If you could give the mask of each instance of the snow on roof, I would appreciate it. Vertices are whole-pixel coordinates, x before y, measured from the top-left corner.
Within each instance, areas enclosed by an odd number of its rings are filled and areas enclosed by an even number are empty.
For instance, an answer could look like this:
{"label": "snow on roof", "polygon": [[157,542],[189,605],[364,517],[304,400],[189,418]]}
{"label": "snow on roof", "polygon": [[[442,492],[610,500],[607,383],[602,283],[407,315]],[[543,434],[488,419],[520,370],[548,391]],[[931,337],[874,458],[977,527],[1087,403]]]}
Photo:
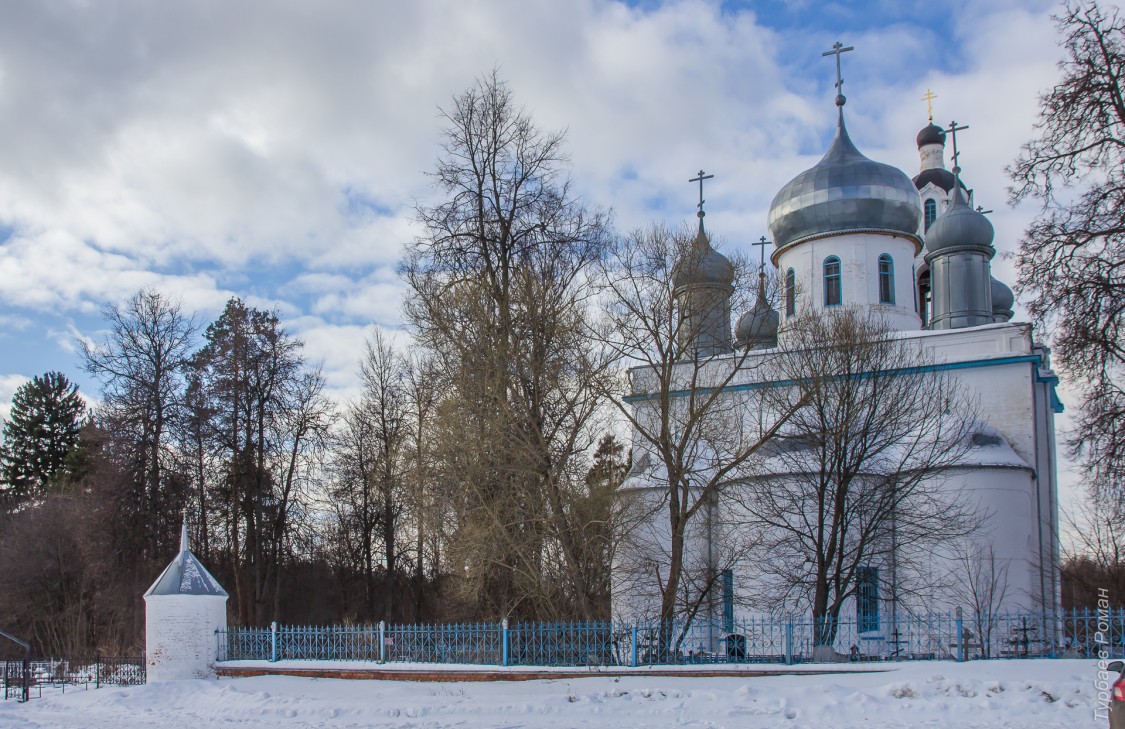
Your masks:
{"label": "snow on roof", "polygon": [[980,466],[1017,468],[1032,469],[1028,462],[1017,454],[1003,435],[993,427],[987,424],[982,424],[974,433],[969,436],[969,450],[958,460],[958,466]]}
{"label": "snow on roof", "polygon": [[181,549],[179,553],[165,569],[145,594],[145,597],[157,595],[195,595],[228,597],[228,594],[188,548],[186,518],[181,535]]}

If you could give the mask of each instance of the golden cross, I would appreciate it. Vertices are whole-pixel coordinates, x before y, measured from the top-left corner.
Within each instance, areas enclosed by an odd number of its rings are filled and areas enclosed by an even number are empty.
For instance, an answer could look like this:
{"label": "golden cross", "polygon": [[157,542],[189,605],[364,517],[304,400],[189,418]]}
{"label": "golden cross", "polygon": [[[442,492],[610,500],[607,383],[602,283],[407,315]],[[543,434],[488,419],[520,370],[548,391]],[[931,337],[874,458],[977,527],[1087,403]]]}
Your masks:
{"label": "golden cross", "polygon": [[938,98],[928,87],[926,93],[921,99],[922,100],[927,102],[929,120],[932,124],[933,118],[932,100]]}

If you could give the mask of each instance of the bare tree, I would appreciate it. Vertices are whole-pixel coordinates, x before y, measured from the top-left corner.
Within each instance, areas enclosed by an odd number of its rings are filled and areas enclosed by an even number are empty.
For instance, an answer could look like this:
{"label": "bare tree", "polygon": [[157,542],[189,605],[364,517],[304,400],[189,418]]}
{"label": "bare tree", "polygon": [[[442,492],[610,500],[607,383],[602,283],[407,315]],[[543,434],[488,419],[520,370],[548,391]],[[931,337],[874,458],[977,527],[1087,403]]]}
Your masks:
{"label": "bare tree", "polygon": [[193,356],[204,391],[198,403],[211,416],[207,428],[220,468],[212,500],[223,526],[224,563],[234,575],[234,589],[239,621],[251,625],[265,620],[281,552],[278,525],[284,533],[293,482],[288,479],[286,456],[302,450],[311,431],[300,430],[311,423],[298,413],[322,410],[319,372],[308,379],[301,354],[302,342],[284,331],[276,314],[247,307],[240,299],[231,299],[218,319],[206,329],[204,347]]}
{"label": "bare tree", "polygon": [[[620,591],[640,595],[657,593],[662,626],[677,618],[691,618],[708,600],[713,600],[717,577],[744,554],[751,544],[726,540],[726,553],[691,554],[691,530],[715,530],[717,501],[723,486],[742,477],[759,452],[797,408],[797,403],[767,415],[759,406],[760,394],[737,386],[751,377],[761,358],[730,348],[728,327],[724,352],[723,332],[716,330],[719,341],[702,346],[695,336],[700,323],[715,315],[710,306],[677,294],[676,277],[678,266],[710,248],[701,225],[698,233],[656,227],[619,239],[603,264],[600,279],[605,326],[594,329],[591,335],[604,341],[629,376],[606,393],[633,429],[633,488],[630,492],[632,545],[619,551],[617,568]],[[749,308],[748,266],[737,258],[731,272],[733,303],[725,305],[738,310]],[[712,546],[719,542],[712,533],[703,541]]]}
{"label": "bare tree", "polygon": [[1063,605],[1075,609],[1093,609],[1097,607],[1100,588],[1108,591],[1111,600],[1118,606],[1125,605],[1125,524],[1118,515],[1117,504],[1093,494],[1087,494],[1086,499],[1063,513],[1072,540],[1065,551],[1062,565]]}
{"label": "bare tree", "polygon": [[139,550],[139,555],[151,558],[165,553],[176,533],[177,514],[183,505],[182,480],[176,473],[176,452],[172,438],[181,410],[185,365],[190,355],[196,328],[194,322],[183,313],[179,305],[153,289],[143,289],[132,296],[122,306],[112,305],[103,312],[110,325],[109,331],[100,342],[81,341],[85,370],[103,382],[99,418],[116,423],[115,432],[123,439],[118,447],[129,450],[136,490],[127,523],[140,530],[139,543],[130,546]]}
{"label": "bare tree", "polygon": [[405,382],[407,409],[407,461],[408,503],[414,529],[413,579],[415,595],[414,620],[424,620],[427,613],[427,585],[436,581],[442,572],[442,554],[447,535],[447,526],[451,519],[450,500],[441,480],[435,454],[435,420],[442,391],[440,384],[440,372],[436,361],[426,353],[415,353],[405,359]]}
{"label": "bare tree", "polygon": [[[350,547],[363,582],[367,618],[394,619],[402,546],[402,528],[407,500],[405,480],[408,418],[406,362],[377,328],[367,341],[360,367],[364,388],[360,399],[349,407],[345,417],[343,431],[337,439],[336,465],[337,485],[332,492],[345,543]],[[376,611],[377,571],[383,574],[382,598]]]}
{"label": "bare tree", "polygon": [[[582,485],[580,463],[593,448],[598,389],[590,385],[604,370],[605,362],[585,335],[584,279],[606,244],[606,217],[581,205],[571,194],[561,134],[541,132],[515,104],[507,86],[493,73],[453,100],[453,106],[444,112],[446,142],[432,178],[445,199],[433,206],[419,205],[416,213],[426,232],[409,246],[401,270],[411,290],[406,309],[419,343],[441,364],[448,387],[440,406],[441,448],[434,452],[449,483],[459,485],[453,501],[458,523],[446,555],[459,561],[455,571],[466,596],[482,613],[536,616],[575,613],[591,618],[592,605],[581,567],[580,528],[572,520],[567,504]],[[573,588],[574,608],[560,602],[547,568],[555,555]]]}
{"label": "bare tree", "polygon": [[841,609],[863,581],[875,576],[898,595],[905,590],[904,578],[911,566],[938,546],[978,528],[982,515],[945,476],[957,465],[977,424],[975,409],[954,378],[933,367],[933,359],[919,340],[902,339],[877,316],[849,307],[838,311],[805,313],[787,322],[782,335],[783,346],[769,364],[764,393],[768,411],[789,413],[756,477],[749,479],[741,501],[751,526],[759,532],[764,544],[754,565],[761,574],[763,606],[790,605],[812,610],[816,650],[829,652],[834,641]]}
{"label": "bare tree", "polygon": [[980,658],[991,658],[992,637],[998,622],[1002,605],[1007,596],[1008,576],[1008,562],[996,557],[992,545],[982,546],[971,541],[965,541],[953,547],[954,568],[952,597],[960,604],[967,605],[969,609],[969,619],[979,643]]}
{"label": "bare tree", "polygon": [[1072,454],[1083,459],[1092,475],[1091,487],[1125,509],[1125,386],[1123,382],[1125,309],[1125,138],[1125,23],[1117,9],[1103,10],[1097,2],[1068,2],[1056,20],[1067,56],[1060,64],[1061,78],[1041,97],[1037,133],[1009,168],[1012,203],[1034,198],[1042,204],[1039,215],[1025,232],[1018,251],[1019,289],[1028,296],[1030,314],[1052,326],[1057,361],[1082,392],[1082,406],[1069,444]]}

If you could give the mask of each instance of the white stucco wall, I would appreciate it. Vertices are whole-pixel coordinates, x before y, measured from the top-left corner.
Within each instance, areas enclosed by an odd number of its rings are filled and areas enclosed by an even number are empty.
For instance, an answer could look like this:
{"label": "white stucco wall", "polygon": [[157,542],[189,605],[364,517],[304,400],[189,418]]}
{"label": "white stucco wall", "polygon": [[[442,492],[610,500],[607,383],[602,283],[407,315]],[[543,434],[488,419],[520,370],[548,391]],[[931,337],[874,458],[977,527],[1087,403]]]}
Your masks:
{"label": "white stucco wall", "polygon": [[[880,314],[893,329],[907,331],[921,329],[921,322],[916,309],[914,266],[919,247],[916,241],[907,237],[872,233],[852,233],[810,240],[781,250],[773,257],[783,279],[791,267],[794,271],[796,283],[796,309],[798,313],[812,308],[824,309],[824,260],[831,256],[837,256],[841,262],[842,304],[868,308]],[[878,257],[888,253],[894,262],[894,305],[880,304],[879,293]],[[781,313],[784,327],[785,313],[783,304]]]}
{"label": "white stucco wall", "polygon": [[[1050,384],[1045,377],[1030,325],[1007,323],[944,331],[906,331],[902,336],[919,341],[930,351],[932,362],[946,369],[975,400],[981,419],[1003,436],[1022,464],[964,469],[949,475],[952,488],[964,488],[993,514],[976,541],[981,546],[991,545],[1009,573],[1004,607],[1015,611],[1057,606],[1058,519]],[[613,596],[614,610],[621,618],[652,613],[659,594],[628,583],[616,569]],[[640,538],[622,547],[617,559],[622,563],[636,556],[652,557],[667,552],[667,527],[652,523],[639,531]],[[735,392],[728,395],[729,407],[719,410],[751,421],[763,415],[753,392]],[[770,350],[750,353],[735,382],[752,383],[768,369],[756,366],[769,360]],[[746,593],[756,588],[749,571],[738,571],[735,581],[736,603],[743,603]],[[955,599],[934,593],[914,609],[953,610]],[[705,530],[694,528],[686,550],[692,555],[707,554]],[[733,358],[716,358],[706,366],[702,381],[729,371]],[[637,414],[643,422],[655,416],[654,402],[641,400],[636,403]],[[651,493],[646,501],[654,518],[667,522],[666,510],[659,507],[657,494]],[[634,460],[641,458],[646,444],[634,435]],[[634,393],[645,393],[646,376],[634,377]],[[934,558],[934,572],[948,570],[948,561]],[[626,489],[643,486],[643,477],[628,481]],[[729,552],[720,546],[717,554]]]}
{"label": "white stucco wall", "polygon": [[215,631],[227,628],[226,609],[227,597],[207,595],[153,595],[146,597],[146,650],[147,680],[153,682],[212,677],[217,645]]}

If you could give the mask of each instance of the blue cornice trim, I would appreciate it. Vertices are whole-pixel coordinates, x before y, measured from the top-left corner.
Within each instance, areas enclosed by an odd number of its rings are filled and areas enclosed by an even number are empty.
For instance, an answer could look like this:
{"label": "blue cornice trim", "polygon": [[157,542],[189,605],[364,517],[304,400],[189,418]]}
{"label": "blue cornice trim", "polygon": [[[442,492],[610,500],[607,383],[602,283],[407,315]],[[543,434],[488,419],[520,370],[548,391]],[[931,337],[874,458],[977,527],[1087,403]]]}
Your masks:
{"label": "blue cornice trim", "polygon": [[[910,368],[902,368],[869,374],[920,374],[929,372],[958,370],[1026,363],[1043,363],[1039,355],[1032,354],[1007,357],[936,364]],[[795,384],[794,380],[734,384],[723,388],[696,388],[696,394],[708,395],[719,389],[731,392],[758,390],[768,386],[789,386]],[[1052,406],[1057,405],[1055,412],[1061,412],[1062,405],[1054,394],[1054,384],[1058,381],[1057,377],[1040,378],[1037,368],[1035,374],[1037,382],[1046,382],[1051,380]],[[623,401],[631,403],[657,399],[660,395],[653,393],[626,396]],[[669,393],[669,397],[683,397],[691,394],[692,390],[676,390]]]}

